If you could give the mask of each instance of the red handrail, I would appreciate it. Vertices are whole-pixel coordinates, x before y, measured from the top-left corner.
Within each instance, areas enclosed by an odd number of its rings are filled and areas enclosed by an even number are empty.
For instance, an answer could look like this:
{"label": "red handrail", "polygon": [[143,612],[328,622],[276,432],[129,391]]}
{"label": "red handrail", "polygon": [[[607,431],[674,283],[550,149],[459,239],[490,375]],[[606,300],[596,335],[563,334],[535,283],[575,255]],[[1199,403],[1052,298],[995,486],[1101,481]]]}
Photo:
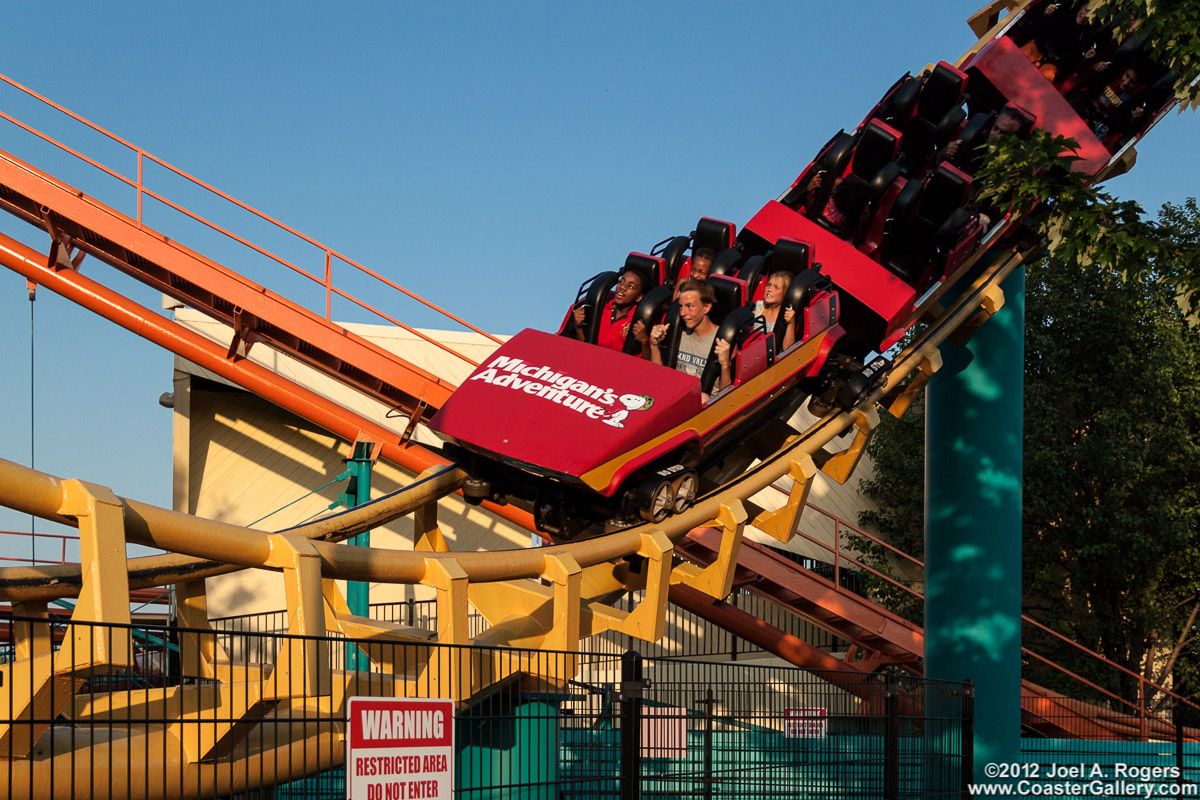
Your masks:
{"label": "red handrail", "polygon": [[49,534],[30,532],[8,531],[0,531],[0,536],[17,536],[36,539],[50,539],[59,541],[60,549],[60,560],[56,561],[49,559],[26,557],[0,556],[0,561],[4,561],[29,564],[33,565],[40,564],[62,564],[69,563],[66,559],[67,542],[79,543],[78,535]]}
{"label": "red handrail", "polygon": [[[135,219],[139,224],[143,224],[143,200],[146,196],[319,285],[324,289],[326,303],[323,315],[311,308],[328,322],[332,322],[332,299],[335,294],[387,322],[401,327],[455,357],[476,366],[478,362],[396,320],[371,304],[337,287],[333,281],[333,262],[335,258],[360,273],[414,300],[450,320],[499,344],[501,339],[467,322],[460,317],[425,299],[343,254],[180,169],[4,75],[0,74],[1,81],[131,151],[136,155],[136,178],[131,178],[2,111],[0,117],[32,135],[136,190],[137,196]],[[146,185],[144,163],[150,161],[216,197],[229,203],[322,252],[324,256],[324,277],[319,277],[266,248],[262,247],[169,199]]]}
{"label": "red handrail", "polygon": [[[1150,711],[1147,706],[1148,698],[1158,692],[1200,711],[1199,705],[1074,641],[1022,613],[1022,621],[1045,632],[1090,657],[1138,681],[1139,700],[1137,704],[1128,701],[1039,654],[1024,647],[1022,652],[1090,688],[1103,694],[1120,703],[1136,710],[1139,721],[1139,736],[1144,740],[1147,734],[1146,725],[1148,718],[1164,721],[1161,717]],[[834,554],[834,588],[841,592],[839,561],[844,558],[856,564],[859,568],[872,574],[922,600],[924,595],[861,562],[856,555],[843,550],[841,544],[841,531],[843,526],[923,570],[923,561],[901,551],[858,527],[807,501],[806,510],[811,510],[833,521],[835,526],[835,539],[832,547],[799,530],[795,532],[806,540]],[[786,495],[790,489],[773,483],[772,487]]]}
{"label": "red handrail", "polygon": [[[841,545],[842,529],[847,528],[855,534],[883,547],[894,555],[910,562],[923,570],[923,563],[869,533],[810,502],[806,501],[806,511],[812,511],[833,521],[835,546],[831,546],[798,529],[794,532],[803,539],[831,553],[834,559],[834,584],[840,588],[840,562],[844,558],[853,562],[861,569],[872,574],[919,599],[923,599],[923,595],[917,592],[910,587],[879,571],[842,551]],[[775,482],[771,487],[787,495],[790,490]]]}

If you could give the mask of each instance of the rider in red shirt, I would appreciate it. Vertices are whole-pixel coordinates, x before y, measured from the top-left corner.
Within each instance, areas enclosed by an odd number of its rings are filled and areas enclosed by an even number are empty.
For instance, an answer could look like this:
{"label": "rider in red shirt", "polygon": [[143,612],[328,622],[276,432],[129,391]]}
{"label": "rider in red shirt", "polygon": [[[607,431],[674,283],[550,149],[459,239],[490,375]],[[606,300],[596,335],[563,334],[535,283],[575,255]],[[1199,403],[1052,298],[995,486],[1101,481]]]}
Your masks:
{"label": "rider in red shirt", "polygon": [[[625,350],[633,312],[645,291],[645,280],[641,273],[635,270],[626,270],[621,276],[615,288],[614,294],[601,310],[596,321],[598,328],[597,345],[617,351]],[[584,326],[585,310],[581,307],[574,310],[576,337],[581,340],[585,339]],[[639,342],[633,341],[629,345],[631,354],[640,352],[641,348]]]}

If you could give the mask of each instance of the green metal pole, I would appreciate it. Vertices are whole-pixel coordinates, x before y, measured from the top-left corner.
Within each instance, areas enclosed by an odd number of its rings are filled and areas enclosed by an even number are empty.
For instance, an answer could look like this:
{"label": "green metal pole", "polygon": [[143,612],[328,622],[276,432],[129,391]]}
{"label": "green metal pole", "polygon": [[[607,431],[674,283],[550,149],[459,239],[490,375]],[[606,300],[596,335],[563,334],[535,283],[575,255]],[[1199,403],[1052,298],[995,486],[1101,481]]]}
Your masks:
{"label": "green metal pole", "polygon": [[[356,442],[351,457],[344,460],[351,475],[346,491],[338,494],[338,502],[349,509],[370,501],[370,488],[373,462],[372,458],[373,442]],[[347,585],[347,604],[351,613],[357,616],[369,616],[369,583],[361,581],[349,581]],[[369,662],[356,646],[350,645],[347,649],[347,670],[367,669]],[[356,546],[370,546],[370,532],[366,531],[352,538],[349,543]]]}
{"label": "green metal pole", "polygon": [[934,679],[975,681],[974,780],[982,783],[987,763],[1020,763],[1022,457],[1024,337],[1024,267],[1003,281],[1005,304],[962,348],[947,344],[942,349],[943,367],[928,384],[926,401],[925,628],[925,675]]}

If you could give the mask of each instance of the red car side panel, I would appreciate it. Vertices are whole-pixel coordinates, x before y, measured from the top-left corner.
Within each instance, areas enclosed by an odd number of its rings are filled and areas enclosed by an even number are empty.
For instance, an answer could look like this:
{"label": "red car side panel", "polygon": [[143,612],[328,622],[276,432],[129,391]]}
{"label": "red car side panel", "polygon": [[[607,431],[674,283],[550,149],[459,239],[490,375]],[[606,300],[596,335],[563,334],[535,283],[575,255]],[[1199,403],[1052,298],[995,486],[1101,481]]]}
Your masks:
{"label": "red car side panel", "polygon": [[776,201],[770,201],[743,227],[771,242],[775,242],[781,237],[790,237],[809,242],[813,247],[813,260],[821,264],[821,272],[829,276],[838,287],[862,302],[886,321],[890,330],[908,315],[916,298],[916,292],[898,277],[845,241],[807,218]]}
{"label": "red car side panel", "polygon": [[701,408],[699,381],[694,377],[633,357],[564,337],[526,329],[512,338],[469,376],[455,393],[454,401],[443,406],[429,423],[431,428],[447,439],[573,479],[627,450],[631,442],[643,441],[694,416]]}
{"label": "red car side panel", "polygon": [[1081,160],[1074,163],[1072,169],[1094,175],[1110,160],[1110,153],[1054,86],[1049,82],[1009,38],[1003,37],[993,41],[973,56],[964,66],[977,68],[1000,92],[1036,116],[1038,128],[1053,134],[1066,136],[1078,140]]}

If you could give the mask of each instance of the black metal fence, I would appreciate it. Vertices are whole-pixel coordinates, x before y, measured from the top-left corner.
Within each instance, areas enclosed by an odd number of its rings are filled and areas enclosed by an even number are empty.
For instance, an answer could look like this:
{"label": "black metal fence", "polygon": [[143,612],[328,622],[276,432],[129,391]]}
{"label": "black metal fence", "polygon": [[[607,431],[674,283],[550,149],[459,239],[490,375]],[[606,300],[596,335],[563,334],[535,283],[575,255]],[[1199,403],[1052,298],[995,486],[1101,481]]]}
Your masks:
{"label": "black metal fence", "polygon": [[[718,657],[733,660],[756,657],[766,654],[760,647],[684,609],[669,607],[667,631],[659,643],[648,643],[623,634],[608,631],[588,641],[591,652],[618,655],[629,650],[636,650],[644,655],[665,658],[693,658]],[[848,643],[819,626],[765,598],[737,588],[726,601],[765,622],[826,652],[844,651]],[[410,600],[370,604],[370,615],[373,619],[431,630],[437,629],[436,600]],[[285,610],[216,618],[211,623],[216,630],[278,633],[286,631],[288,622]],[[473,609],[469,615],[470,635],[476,636],[487,627],[486,620]],[[628,594],[615,604],[623,610],[632,611],[642,599],[641,591]]]}
{"label": "black metal fence", "polygon": [[[796,669],[599,653],[570,653],[285,635],[265,632],[192,630],[150,625],[124,626],[14,618],[8,628],[9,659],[0,667],[0,791],[13,798],[346,798],[347,698],[454,698],[453,763],[440,777],[460,798],[595,798],[960,797],[970,768],[970,686],[895,676],[809,672]],[[405,761],[353,759],[351,781],[361,781],[365,764],[388,765],[365,800],[414,800],[430,792],[428,777],[399,768]],[[436,758],[419,769],[439,772]]]}
{"label": "black metal fence", "polygon": [[1200,797],[1200,716],[1193,707],[1163,696],[1161,707],[1146,712],[1137,706],[1098,695],[1090,699],[1069,698],[1061,695],[1047,694],[1022,698],[1022,761],[1031,766],[1026,774],[1042,774],[1058,765],[1083,765],[1083,777],[1096,776],[1101,784],[1137,785],[1140,796],[1166,795],[1171,784],[1186,788],[1178,796]]}

